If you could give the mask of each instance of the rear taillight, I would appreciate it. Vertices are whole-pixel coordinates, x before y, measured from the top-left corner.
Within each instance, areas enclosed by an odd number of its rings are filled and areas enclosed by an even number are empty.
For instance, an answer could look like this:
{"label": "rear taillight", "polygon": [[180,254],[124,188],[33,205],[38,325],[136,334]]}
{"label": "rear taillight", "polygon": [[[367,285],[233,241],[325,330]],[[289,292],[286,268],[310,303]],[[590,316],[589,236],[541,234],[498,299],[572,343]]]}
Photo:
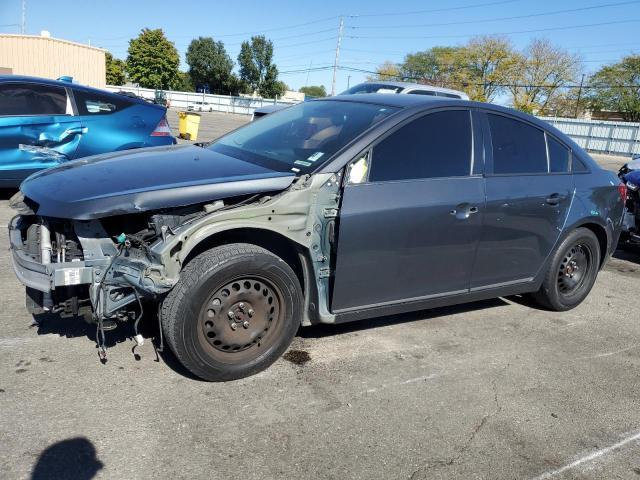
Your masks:
{"label": "rear taillight", "polygon": [[154,136],[171,136],[171,131],[167,120],[164,116],[157,125],[153,132],[149,135]]}
{"label": "rear taillight", "polygon": [[626,184],[622,183],[620,183],[617,187],[622,201],[625,202],[627,197],[627,188]]}

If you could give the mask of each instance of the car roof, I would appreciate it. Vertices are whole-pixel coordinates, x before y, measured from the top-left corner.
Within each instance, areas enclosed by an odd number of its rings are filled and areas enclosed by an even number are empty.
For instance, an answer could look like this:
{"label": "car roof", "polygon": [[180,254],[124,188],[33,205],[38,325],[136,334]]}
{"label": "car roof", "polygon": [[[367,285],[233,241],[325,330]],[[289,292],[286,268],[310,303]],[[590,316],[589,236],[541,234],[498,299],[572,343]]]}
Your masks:
{"label": "car roof", "polygon": [[374,94],[340,95],[311,101],[332,101],[377,104],[377,105],[395,107],[402,109],[426,110],[435,107],[445,107],[479,109],[488,112],[505,114],[535,125],[544,130],[551,132],[564,138],[569,138],[550,124],[533,116],[517,110],[495,104],[443,97],[431,96],[409,95],[385,94],[376,93]]}
{"label": "car roof", "polygon": [[368,81],[357,85],[353,88],[363,85],[377,85],[394,87],[398,88],[414,90],[429,91],[456,94],[462,94],[466,96],[466,93],[458,90],[425,84],[413,83],[414,82],[391,81],[381,80],[379,81]]}
{"label": "car roof", "polygon": [[164,108],[164,107],[150,103],[143,99],[137,97],[133,97],[106,90],[66,81],[56,80],[40,77],[13,75],[0,75],[0,83],[10,82],[13,83],[17,82],[26,83],[34,83],[42,85],[46,85],[57,86],[65,88],[70,88],[74,90],[81,90],[91,92],[98,92],[103,95],[115,96],[119,98],[125,98],[133,102],[160,108]]}

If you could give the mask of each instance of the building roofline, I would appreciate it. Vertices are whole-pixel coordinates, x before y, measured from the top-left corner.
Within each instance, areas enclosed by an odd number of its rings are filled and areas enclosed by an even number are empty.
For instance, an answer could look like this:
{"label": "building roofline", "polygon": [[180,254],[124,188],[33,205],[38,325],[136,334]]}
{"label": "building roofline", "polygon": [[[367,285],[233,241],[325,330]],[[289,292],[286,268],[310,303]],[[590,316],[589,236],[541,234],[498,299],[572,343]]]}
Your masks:
{"label": "building roofline", "polygon": [[84,44],[63,39],[52,37],[47,37],[39,35],[15,34],[4,33],[0,33],[0,39],[5,38],[23,38],[45,40],[58,42],[79,47],[98,51],[107,52],[105,48],[96,47]]}

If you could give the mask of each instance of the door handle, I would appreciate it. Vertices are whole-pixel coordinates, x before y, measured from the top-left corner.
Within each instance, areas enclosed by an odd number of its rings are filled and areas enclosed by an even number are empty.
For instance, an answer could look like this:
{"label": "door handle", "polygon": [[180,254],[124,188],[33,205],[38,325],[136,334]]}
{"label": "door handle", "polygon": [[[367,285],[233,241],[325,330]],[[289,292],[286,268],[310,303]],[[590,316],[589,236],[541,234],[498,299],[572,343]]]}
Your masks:
{"label": "door handle", "polygon": [[546,198],[546,203],[549,205],[553,206],[557,206],[560,202],[562,198],[558,193],[554,193],[552,194]]}
{"label": "door handle", "polygon": [[477,206],[472,206],[467,203],[463,203],[456,206],[456,208],[450,211],[450,215],[454,216],[460,220],[468,219],[471,215],[477,213],[479,210]]}

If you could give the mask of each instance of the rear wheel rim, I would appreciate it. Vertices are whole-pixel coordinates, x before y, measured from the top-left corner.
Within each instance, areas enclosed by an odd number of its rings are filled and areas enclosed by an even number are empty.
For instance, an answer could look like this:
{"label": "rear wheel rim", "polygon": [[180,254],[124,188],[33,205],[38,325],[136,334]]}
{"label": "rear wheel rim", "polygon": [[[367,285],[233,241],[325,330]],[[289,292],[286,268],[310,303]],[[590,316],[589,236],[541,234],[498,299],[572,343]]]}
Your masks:
{"label": "rear wheel rim", "polygon": [[238,277],[224,284],[213,292],[202,306],[198,320],[198,335],[201,345],[209,355],[219,361],[230,364],[238,364],[253,360],[266,351],[277,342],[279,332],[282,328],[284,311],[281,290],[269,280],[260,276]]}
{"label": "rear wheel rim", "polygon": [[587,283],[593,267],[593,253],[590,247],[582,243],[578,243],[567,249],[560,263],[557,274],[557,284],[560,295],[566,298],[576,295],[582,291]]}

